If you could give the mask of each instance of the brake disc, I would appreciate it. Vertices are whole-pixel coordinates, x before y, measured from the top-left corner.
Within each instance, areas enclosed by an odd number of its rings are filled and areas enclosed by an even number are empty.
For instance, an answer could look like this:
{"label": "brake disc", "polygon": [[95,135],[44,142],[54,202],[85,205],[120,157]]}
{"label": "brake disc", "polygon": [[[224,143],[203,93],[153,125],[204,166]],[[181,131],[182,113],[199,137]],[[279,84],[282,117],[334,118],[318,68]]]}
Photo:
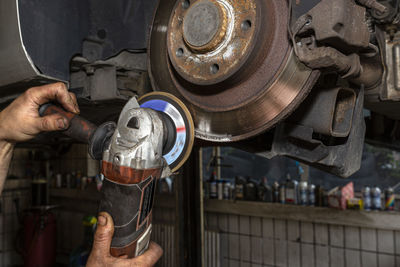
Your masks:
{"label": "brake disc", "polygon": [[291,113],[302,101],[315,83],[318,73],[312,71],[299,62],[294,54],[287,34],[289,11],[287,1],[277,0],[178,0],[161,0],[156,11],[151,32],[148,55],[150,79],[155,90],[169,92],[181,99],[189,109],[194,118],[196,137],[206,140],[218,142],[226,142],[242,140],[259,134],[271,128]]}

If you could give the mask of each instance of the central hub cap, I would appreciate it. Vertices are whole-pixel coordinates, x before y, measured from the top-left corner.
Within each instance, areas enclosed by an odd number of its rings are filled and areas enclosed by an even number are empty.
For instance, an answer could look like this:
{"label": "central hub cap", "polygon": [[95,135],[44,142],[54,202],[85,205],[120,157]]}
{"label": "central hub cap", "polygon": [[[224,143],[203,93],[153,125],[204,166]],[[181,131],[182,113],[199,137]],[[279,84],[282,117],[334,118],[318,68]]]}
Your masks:
{"label": "central hub cap", "polygon": [[194,89],[201,93],[204,87],[217,84],[238,77],[236,75],[253,53],[253,49],[256,45],[258,28],[258,18],[261,18],[261,14],[257,15],[257,0],[180,0],[176,2],[168,24],[167,41],[168,55],[173,68],[170,70],[176,72],[180,77],[189,82],[188,86],[202,86]]}
{"label": "central hub cap", "polygon": [[200,1],[191,6],[184,17],[183,24],[183,36],[186,44],[193,50],[201,52],[207,52],[213,49],[220,44],[224,37],[226,32],[227,19],[223,8],[217,2],[205,1]]}

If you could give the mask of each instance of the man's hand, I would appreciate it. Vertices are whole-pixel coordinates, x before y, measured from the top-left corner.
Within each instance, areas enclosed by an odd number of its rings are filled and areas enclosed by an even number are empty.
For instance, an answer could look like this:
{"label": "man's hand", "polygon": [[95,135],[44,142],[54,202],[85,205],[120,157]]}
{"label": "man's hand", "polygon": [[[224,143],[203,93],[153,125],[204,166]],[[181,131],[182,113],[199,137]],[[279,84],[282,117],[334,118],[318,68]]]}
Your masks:
{"label": "man's hand", "polygon": [[75,95],[68,92],[66,86],[62,83],[56,83],[43,86],[31,88],[15,100],[6,108],[0,112],[0,194],[1,194],[7,174],[10,162],[12,157],[14,145],[17,142],[26,141],[32,139],[39,133],[43,131],[51,131],[67,129],[69,125],[67,121],[62,117],[58,115],[52,115],[41,118],[38,111],[40,105],[53,100],[58,101],[65,109],[74,113],[79,113],[79,109],[77,104]]}
{"label": "man's hand", "polygon": [[128,259],[125,257],[116,258],[110,255],[110,250],[111,242],[114,231],[114,226],[113,221],[111,217],[108,213],[103,212],[99,213],[97,229],[94,237],[94,241],[92,250],[87,263],[86,267],[100,267],[104,266],[111,267],[115,266],[118,267],[149,267],[154,265],[159,259],[162,255],[163,251],[160,246],[152,242],[151,242],[147,251],[143,254],[133,259]]}
{"label": "man's hand", "polygon": [[38,87],[34,87],[29,89],[15,100],[6,108],[0,112],[0,141],[5,141],[13,143],[29,140],[33,138],[39,133],[45,131],[54,131],[67,129],[69,127],[68,122],[66,119],[59,115],[55,114],[43,117],[40,117],[38,110],[41,105],[51,101],[57,101],[68,111],[79,114],[79,110],[75,96],[73,93],[69,93],[66,87],[63,83],[56,83]]}

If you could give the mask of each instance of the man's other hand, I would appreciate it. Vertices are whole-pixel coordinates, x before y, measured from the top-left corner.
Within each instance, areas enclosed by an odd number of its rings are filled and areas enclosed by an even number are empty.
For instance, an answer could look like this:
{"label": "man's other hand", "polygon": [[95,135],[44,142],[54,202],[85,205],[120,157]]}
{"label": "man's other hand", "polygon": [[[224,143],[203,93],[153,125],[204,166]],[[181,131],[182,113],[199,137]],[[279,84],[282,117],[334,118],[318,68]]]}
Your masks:
{"label": "man's other hand", "polygon": [[94,241],[92,250],[87,263],[86,267],[99,267],[106,266],[111,267],[115,266],[122,267],[149,267],[154,265],[159,259],[162,255],[163,251],[160,246],[159,246],[153,242],[151,242],[147,251],[143,254],[137,257],[132,259],[128,259],[125,257],[116,258],[110,255],[110,249],[112,238],[114,231],[114,226],[112,218],[108,213],[100,212],[98,219],[98,223],[96,232],[94,236]]}
{"label": "man's other hand", "polygon": [[57,101],[68,111],[78,114],[79,110],[75,95],[69,92],[64,83],[55,83],[38,87],[34,87],[29,89],[23,94],[16,99],[6,108],[0,112],[0,140],[4,140],[12,143],[26,141],[32,139],[39,133],[45,131],[54,131],[67,129],[69,126],[67,120],[61,116],[56,114],[40,117],[38,110],[41,105],[51,101]]}

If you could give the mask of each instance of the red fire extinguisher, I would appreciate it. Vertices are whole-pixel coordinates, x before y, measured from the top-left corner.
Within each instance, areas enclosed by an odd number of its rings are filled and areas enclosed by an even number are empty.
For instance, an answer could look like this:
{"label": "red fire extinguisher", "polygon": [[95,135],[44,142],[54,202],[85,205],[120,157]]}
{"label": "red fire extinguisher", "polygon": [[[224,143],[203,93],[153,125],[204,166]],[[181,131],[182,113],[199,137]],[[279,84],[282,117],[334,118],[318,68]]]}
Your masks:
{"label": "red fire extinguisher", "polygon": [[25,216],[23,221],[24,227],[24,238],[23,247],[24,267],[50,267],[55,265],[56,257],[56,219],[54,213],[44,207],[30,210]]}

